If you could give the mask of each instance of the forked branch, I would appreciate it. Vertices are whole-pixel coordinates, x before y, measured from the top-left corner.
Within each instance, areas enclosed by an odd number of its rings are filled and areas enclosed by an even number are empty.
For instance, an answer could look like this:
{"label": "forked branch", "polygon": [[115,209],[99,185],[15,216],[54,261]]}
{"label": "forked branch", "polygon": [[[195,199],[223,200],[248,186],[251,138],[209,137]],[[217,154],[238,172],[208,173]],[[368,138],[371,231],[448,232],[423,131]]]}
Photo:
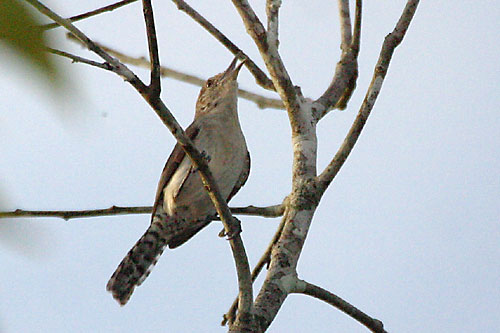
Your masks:
{"label": "forked branch", "polygon": [[379,57],[378,61],[375,67],[373,77],[357,116],[341,146],[327,167],[318,177],[318,190],[322,195],[337,174],[349,155],[357,141],[366,122],[369,116],[382,87],[383,82],[387,73],[391,59],[395,49],[402,41],[418,6],[419,0],[409,0],[406,5],[400,18],[393,31],[385,38]]}
{"label": "forked branch", "polygon": [[358,77],[358,66],[357,61],[360,45],[361,22],[362,6],[362,0],[356,0],[356,12],[354,24],[354,31],[351,33],[349,5],[347,1],[339,0],[339,13],[341,25],[341,45],[342,53],[340,61],[337,64],[333,78],[329,86],[322,95],[316,101],[316,112],[315,117],[318,121],[334,108],[345,109],[350,98],[356,86],[356,82]]}
{"label": "forked branch", "polygon": [[300,111],[301,108],[299,95],[288,74],[275,44],[269,44],[268,35],[263,25],[250,5],[247,0],[231,0],[238,11],[246,28],[247,32],[252,38],[257,46],[270,74],[275,87],[281,98],[289,115],[292,131],[299,133],[302,127],[298,124],[302,119],[303,115]]}

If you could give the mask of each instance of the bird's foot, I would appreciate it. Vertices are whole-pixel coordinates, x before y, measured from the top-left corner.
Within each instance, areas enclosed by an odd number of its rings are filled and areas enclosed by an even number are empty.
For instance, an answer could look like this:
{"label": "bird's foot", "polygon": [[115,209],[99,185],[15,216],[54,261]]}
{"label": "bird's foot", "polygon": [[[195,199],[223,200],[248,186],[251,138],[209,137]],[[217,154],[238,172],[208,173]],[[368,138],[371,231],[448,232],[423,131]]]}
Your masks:
{"label": "bird's foot", "polygon": [[220,237],[226,237],[227,241],[233,239],[239,235],[242,231],[241,224],[240,220],[234,217],[233,216],[234,221],[230,226],[231,230],[228,232],[226,232],[225,228],[220,231],[218,235]]}

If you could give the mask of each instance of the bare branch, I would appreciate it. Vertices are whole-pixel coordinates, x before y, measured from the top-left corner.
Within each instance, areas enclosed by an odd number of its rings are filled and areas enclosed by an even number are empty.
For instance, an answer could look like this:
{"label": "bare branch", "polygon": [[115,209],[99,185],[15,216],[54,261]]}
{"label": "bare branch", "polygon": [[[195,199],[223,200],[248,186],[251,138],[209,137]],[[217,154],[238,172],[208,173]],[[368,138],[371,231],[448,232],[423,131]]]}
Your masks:
{"label": "bare branch", "polygon": [[[287,110],[292,130],[292,141],[294,156],[292,175],[292,192],[290,196],[286,221],[278,241],[271,251],[271,259],[269,269],[264,283],[255,300],[255,315],[260,330],[265,331],[274,319],[288,294],[286,290],[288,281],[296,276],[296,266],[317,203],[314,198],[307,195],[310,191],[315,182],[316,172],[316,159],[317,139],[315,129],[316,123],[312,116],[314,105],[302,96],[299,89],[293,85],[275,45],[269,42],[268,35],[262,24],[247,0],[232,0],[244,23],[247,31],[254,41],[258,48],[279,94]],[[286,266],[281,264],[286,262]]]}
{"label": "bare branch", "polygon": [[[296,280],[296,268],[311,222],[312,218],[322,194],[324,184],[321,179],[315,176],[316,147],[316,138],[314,128],[304,119],[300,119],[297,124],[303,128],[301,132],[292,132],[292,140],[294,151],[293,176],[292,192],[290,196],[290,203],[287,212],[287,219],[280,238],[272,250],[270,266],[264,283],[255,300],[255,316],[261,330],[266,330],[272,322],[276,316]],[[309,107],[313,110],[317,105],[304,99],[301,106],[305,108]],[[278,89],[280,85],[275,83]]]}
{"label": "bare branch", "polygon": [[[135,2],[139,0],[124,0],[94,10],[68,18],[68,20],[72,22],[76,22],[90,17],[98,15],[105,12],[112,11],[116,9]],[[50,23],[39,27],[43,30],[47,30],[59,27],[60,25],[57,23]]]}
{"label": "bare branch", "polygon": [[377,333],[387,333],[384,329],[383,324],[381,321],[369,316],[346,301],[326,290],[320,287],[302,280],[295,284],[295,289],[292,289],[291,293],[300,293],[311,296],[324,301],[345,313],[365,326],[371,331]]}
{"label": "bare branch", "polygon": [[151,63],[150,72],[150,83],[149,87],[151,96],[153,98],[158,98],[161,92],[160,71],[160,62],[159,57],[158,48],[154,18],[152,6],[150,0],[143,0],[143,10],[146,27],[147,37],[148,43],[149,55]]}
{"label": "bare branch", "polygon": [[285,109],[283,103],[280,99],[268,98],[261,95],[256,94],[243,89],[238,89],[238,95],[242,98],[253,102],[261,109],[270,108],[277,109],[281,109],[281,110]]}
{"label": "bare branch", "polygon": [[358,73],[357,60],[360,48],[361,21],[362,11],[362,0],[356,0],[355,21],[352,42],[345,47],[347,55],[345,57],[346,62],[348,63],[354,59],[353,65],[354,71],[348,79],[347,84],[342,94],[338,100],[335,104],[335,108],[342,110],[346,108],[349,101],[356,87],[356,82],[358,77]]}
{"label": "bare branch", "polygon": [[[138,206],[126,207],[112,206],[105,209],[81,210],[24,210],[18,209],[11,211],[0,212],[0,218],[42,217],[48,217],[61,218],[65,220],[80,218],[120,215],[141,214],[151,214],[152,210],[152,206]],[[232,214],[237,215],[245,215],[258,216],[270,218],[278,217],[283,215],[284,207],[285,206],[282,204],[265,207],[258,207],[254,206],[230,208]]]}
{"label": "bare branch", "polygon": [[401,43],[418,6],[419,0],[409,0],[394,30],[385,39],[379,57],[378,61],[375,67],[373,77],[361,107],[356,118],[339,150],[326,168],[318,178],[318,190],[321,194],[325,191],[340,169],[349,155],[358,139],[379,94],[395,48]]}
{"label": "bare branch", "polygon": [[265,207],[254,207],[256,206],[238,207],[230,208],[231,212],[236,215],[251,215],[272,218],[282,216],[286,207],[282,204],[278,205],[271,206]]}
{"label": "bare branch", "polygon": [[276,46],[268,43],[268,35],[264,27],[247,0],[232,0],[242,19],[248,33],[252,38],[257,46],[269,72],[272,80],[283,102],[288,113],[292,129],[294,135],[299,135],[304,128],[299,124],[307,121],[306,119],[302,119],[305,115],[301,112],[301,102],[297,90],[294,86],[287,72]]}
{"label": "bare branch", "polygon": [[360,48],[361,26],[362,12],[362,0],[356,0],[355,17],[353,35],[352,43],[351,44],[351,48],[355,54],[357,56],[359,52]]}
{"label": "bare branch", "polygon": [[245,65],[255,78],[257,84],[266,89],[275,91],[273,83],[261,69],[252,61],[248,55],[247,55],[233,43],[219,30],[193,8],[183,0],[172,0],[177,6],[179,10],[183,11],[192,18],[219,41],[223,45],[235,55],[241,54],[246,60]]}
{"label": "bare branch", "polygon": [[266,8],[267,20],[267,24],[268,40],[269,44],[273,44],[277,50],[279,46],[279,11],[281,4],[281,0],[267,0]]}
{"label": "bare branch", "polygon": [[[315,118],[318,120],[325,116],[332,108],[337,108],[342,110],[346,108],[348,102],[355,88],[358,75],[358,67],[357,60],[359,52],[359,46],[361,27],[361,11],[362,0],[356,0],[356,10],[354,38],[351,40],[351,27],[348,3],[346,6],[345,1],[339,0],[339,4],[341,23],[341,41],[342,56],[336,67],[334,76],[331,83],[324,93],[316,100],[317,106]],[[347,24],[349,27],[349,36],[347,39],[346,34]],[[349,18],[349,23],[345,22]],[[347,40],[352,41],[347,44]]]}
{"label": "bare branch", "polygon": [[346,52],[350,45],[352,37],[351,32],[351,23],[349,5],[349,0],[338,0],[339,16],[340,20],[341,40],[341,48],[343,52]]}
{"label": "bare branch", "polygon": [[0,212],[0,218],[40,217],[50,217],[61,218],[67,221],[68,220],[78,218],[82,218],[106,216],[137,214],[151,214],[152,207],[150,206],[124,207],[112,206],[109,208],[104,209],[84,210],[56,211],[42,211],[24,210],[18,209],[14,211],[6,212]]}
{"label": "bare branch", "polygon": [[[252,282],[254,282],[264,267],[264,266],[269,265],[271,258],[271,253],[275,245],[278,241],[282,233],[284,227],[287,220],[286,211],[282,212],[284,215],[273,237],[265,251],[252,271]],[[238,302],[238,298],[236,297],[227,313],[223,315],[223,319],[220,326],[224,326],[227,323],[232,324],[234,321],[236,313]],[[287,205],[287,198],[281,206],[284,210]]]}
{"label": "bare branch", "polygon": [[106,62],[101,63],[88,59],[81,57],[62,51],[50,48],[46,48],[47,51],[53,54],[68,58],[72,60],[72,62],[79,63],[83,63],[103,69],[111,71],[112,67]]}
{"label": "bare branch", "polygon": [[[255,103],[261,109],[271,108],[278,109],[284,109],[283,102],[279,99],[265,97],[261,95],[250,92],[244,89],[238,89],[238,96]],[[139,67],[149,69],[151,66],[151,62],[144,57],[132,57],[114,49],[103,45],[99,43],[95,43],[109,54],[114,56],[122,62],[128,64]],[[205,79],[178,71],[168,67],[160,66],[160,75],[163,77],[169,77],[174,79],[201,87],[207,81]],[[67,36],[70,40],[81,43],[78,39],[75,38],[72,34],[68,33]]]}

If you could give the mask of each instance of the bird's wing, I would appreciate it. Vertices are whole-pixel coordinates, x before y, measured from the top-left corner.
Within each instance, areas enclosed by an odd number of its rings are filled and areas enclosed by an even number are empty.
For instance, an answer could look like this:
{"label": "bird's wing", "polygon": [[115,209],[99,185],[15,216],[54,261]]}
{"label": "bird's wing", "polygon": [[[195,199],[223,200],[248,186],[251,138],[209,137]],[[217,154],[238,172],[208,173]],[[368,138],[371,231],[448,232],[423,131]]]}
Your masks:
{"label": "bird's wing", "polygon": [[[179,166],[183,160],[186,156],[185,152],[179,143],[177,143],[174,148],[166,163],[162,173],[159,181],[154,204],[152,212],[152,218],[154,216],[158,206],[163,200],[163,191],[165,187],[166,187],[172,176],[177,170]],[[193,122],[185,131],[186,135],[193,141],[194,141],[200,130],[197,123]]]}
{"label": "bird's wing", "polygon": [[249,176],[250,170],[251,161],[249,152],[247,150],[247,156],[245,160],[245,164],[236,183],[228,197],[226,201],[229,202],[231,199],[240,189],[246,182]]}

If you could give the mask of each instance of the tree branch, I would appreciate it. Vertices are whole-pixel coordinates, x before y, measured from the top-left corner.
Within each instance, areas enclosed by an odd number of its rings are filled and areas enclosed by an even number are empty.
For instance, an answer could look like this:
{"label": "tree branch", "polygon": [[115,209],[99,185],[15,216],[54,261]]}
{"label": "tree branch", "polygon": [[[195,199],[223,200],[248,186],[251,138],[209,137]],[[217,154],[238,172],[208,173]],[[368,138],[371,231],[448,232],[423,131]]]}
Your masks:
{"label": "tree branch", "polygon": [[[280,238],[272,250],[270,267],[263,285],[255,301],[255,312],[259,327],[263,331],[267,329],[274,319],[290,291],[290,288],[296,280],[296,267],[316,208],[323,192],[321,179],[315,176],[316,166],[317,149],[314,121],[307,122],[307,107],[313,111],[317,105],[306,100],[302,100],[302,109],[297,110],[298,115],[296,125],[301,127],[301,131],[294,131],[292,122],[292,140],[294,153],[292,193],[290,195],[290,203],[287,219]],[[296,115],[290,111],[285,100],[290,119]],[[351,56],[357,56],[354,51],[350,51]],[[270,69],[273,82],[275,78],[273,73]],[[275,82],[275,86],[280,90],[280,85]]]}
{"label": "tree branch", "polygon": [[341,146],[330,163],[318,178],[318,190],[322,195],[337,174],[349,155],[358,139],[382,87],[383,82],[387,73],[390,62],[395,49],[402,41],[418,6],[419,0],[409,0],[394,30],[385,39],[379,57],[378,61],[375,67],[373,77],[363,102],[356,118]]}
{"label": "tree branch", "polygon": [[295,288],[290,291],[293,293],[299,293],[311,296],[324,301],[345,313],[365,326],[371,331],[377,333],[387,333],[384,329],[383,324],[381,321],[371,317],[341,298],[326,290],[320,287],[302,280],[300,280],[295,284]]}
{"label": "tree branch", "polygon": [[264,207],[257,207],[252,205],[245,207],[236,207],[230,208],[231,212],[236,215],[251,215],[264,217],[273,218],[281,216],[284,214],[285,207],[282,203],[277,205],[270,206]]}
{"label": "tree branch", "polygon": [[78,218],[82,218],[106,216],[137,214],[151,214],[152,207],[150,206],[124,207],[112,206],[105,209],[83,210],[72,210],[66,211],[54,210],[56,211],[48,210],[39,211],[33,210],[25,210],[17,209],[13,211],[0,212],[0,218],[40,217],[50,217],[61,218],[67,221],[68,220]]}
{"label": "tree branch", "polygon": [[335,104],[335,107],[341,110],[345,109],[356,87],[356,83],[358,76],[358,71],[357,58],[359,53],[360,47],[361,22],[362,8],[362,0],[356,0],[356,8],[354,28],[353,37],[351,43],[346,45],[342,47],[343,51],[345,49],[348,55],[346,55],[345,59],[348,63],[353,57],[355,61],[352,66],[354,67],[354,71],[348,79],[347,81],[347,85],[344,90],[344,91],[338,100]]}
{"label": "tree branch", "polygon": [[273,44],[273,45],[277,50],[279,46],[279,11],[281,4],[281,0],[267,0],[266,6],[267,22],[267,26],[268,40],[269,44]]}
{"label": "tree branch", "polygon": [[[0,211],[0,218],[42,217],[48,217],[61,218],[65,220],[80,218],[107,216],[138,214],[151,214],[152,210],[152,206],[138,206],[126,207],[113,206],[104,209],[82,210],[27,210],[17,209],[13,211]],[[278,217],[283,215],[284,207],[282,204],[265,207],[257,207],[255,206],[239,207],[230,208],[232,214],[237,215],[250,215],[271,218]]]}
{"label": "tree branch", "polygon": [[269,36],[262,24],[249,4],[247,0],[232,0],[244,23],[248,33],[253,39],[259,50],[279,94],[287,110],[292,131],[292,141],[294,157],[292,175],[292,192],[289,197],[285,225],[277,243],[272,247],[270,264],[265,281],[255,300],[255,315],[260,330],[265,331],[274,319],[287,296],[287,282],[296,276],[296,267],[313,215],[318,203],[313,196],[308,195],[316,192],[310,190],[314,187],[316,172],[317,142],[315,120],[312,116],[314,108],[311,102],[302,97],[299,88],[294,86],[286,70],[275,44],[269,42]]}
{"label": "tree branch", "polygon": [[[358,67],[357,60],[359,52],[359,45],[361,25],[362,0],[356,0],[355,35],[351,39],[351,28],[349,10],[349,6],[343,0],[339,0],[339,6],[341,25],[341,45],[342,53],[341,58],[336,67],[334,76],[331,83],[322,95],[315,101],[316,107],[315,117],[318,121],[334,108],[345,109],[350,98],[355,88],[358,75]],[[347,29],[350,29],[347,37]]]}
{"label": "tree branch", "polygon": [[342,51],[346,52],[349,46],[350,46],[352,37],[351,30],[351,24],[349,4],[349,0],[338,0],[339,16],[340,21],[341,39],[341,47]]}
{"label": "tree branch", "polygon": [[361,28],[362,12],[362,1],[360,0],[356,0],[355,17],[353,34],[353,38],[351,44],[351,48],[356,55],[359,53],[360,47]]}
{"label": "tree branch", "polygon": [[[282,233],[284,227],[287,220],[286,206],[288,205],[286,197],[284,203],[280,206],[284,209],[283,216],[279,225],[273,237],[265,251],[252,271],[252,283],[256,280],[258,276],[266,264],[268,267],[271,259],[271,253],[275,245],[278,241]],[[223,319],[220,326],[224,326],[227,323],[232,324],[235,318],[237,307],[238,302],[238,298],[236,297],[227,313],[223,315]]]}
{"label": "tree branch", "polygon": [[219,41],[223,45],[235,55],[242,54],[247,60],[245,65],[255,78],[257,84],[266,89],[275,91],[273,83],[261,69],[252,61],[248,55],[247,55],[233,43],[219,30],[193,8],[183,0],[171,0],[177,5],[178,9],[184,12],[191,17],[194,21],[198,23]]}
{"label": "tree branch", "polygon": [[112,71],[112,67],[106,62],[101,63],[88,59],[78,56],[62,51],[55,49],[50,48],[46,48],[47,52],[64,57],[68,58],[72,60],[72,62],[79,63],[83,63],[96,67],[106,70]]}
{"label": "tree branch", "polygon": [[156,33],[153,10],[152,7],[151,0],[142,0],[143,8],[144,18],[146,26],[146,30],[148,43],[149,55],[151,64],[150,69],[150,84],[148,88],[150,89],[151,98],[159,98],[161,92],[160,71],[160,64]]}
{"label": "tree branch", "polygon": [[[94,10],[68,18],[68,20],[72,22],[76,22],[90,17],[98,15],[105,12],[112,11],[116,9],[134,2],[139,0],[124,0]],[[59,27],[60,25],[57,23],[52,23],[39,26],[43,30],[47,30]]]}

